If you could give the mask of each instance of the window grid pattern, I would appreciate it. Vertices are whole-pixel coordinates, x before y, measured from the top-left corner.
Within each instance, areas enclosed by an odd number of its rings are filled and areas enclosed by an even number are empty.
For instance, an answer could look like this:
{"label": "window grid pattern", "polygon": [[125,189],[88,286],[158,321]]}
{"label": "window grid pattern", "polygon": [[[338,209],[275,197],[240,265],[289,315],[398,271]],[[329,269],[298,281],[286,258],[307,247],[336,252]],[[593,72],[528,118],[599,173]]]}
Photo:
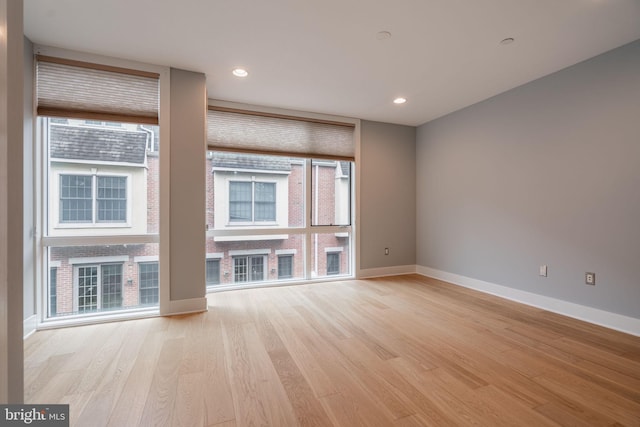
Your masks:
{"label": "window grid pattern", "polygon": [[83,313],[97,310],[98,306],[98,266],[86,266],[78,268],[78,312]]}
{"label": "window grid pattern", "polygon": [[126,222],[127,204],[127,200],[126,177],[107,177],[97,177],[97,222]]}
{"label": "window grid pattern", "polygon": [[262,281],[264,280],[265,264],[265,257],[261,255],[257,256],[250,256],[234,257],[234,282],[247,282]]}
{"label": "window grid pattern", "polygon": [[229,189],[229,216],[231,222],[264,222],[276,220],[276,183],[254,182],[245,182],[231,181]]}
{"label": "window grid pattern", "polygon": [[248,282],[248,257],[235,257],[234,260],[234,282]]}
{"label": "window grid pattern", "polygon": [[60,175],[60,221],[66,223],[91,223],[93,220],[93,207],[92,180],[92,176],[70,175]]}
{"label": "window grid pattern", "polygon": [[122,264],[107,264],[101,266],[102,280],[102,291],[101,295],[102,309],[122,308]]}
{"label": "window grid pattern", "polygon": [[157,304],[159,300],[159,263],[156,262],[139,263],[139,303],[142,305]]}
{"label": "window grid pattern", "polygon": [[256,182],[254,184],[255,206],[255,221],[275,221],[276,217],[276,211],[275,207],[276,203],[275,190],[275,183],[268,183]]}
{"label": "window grid pattern", "polygon": [[229,196],[230,203],[229,209],[230,213],[230,221],[235,221],[248,222],[252,221],[252,196],[251,194],[252,182],[230,182],[230,198]]}

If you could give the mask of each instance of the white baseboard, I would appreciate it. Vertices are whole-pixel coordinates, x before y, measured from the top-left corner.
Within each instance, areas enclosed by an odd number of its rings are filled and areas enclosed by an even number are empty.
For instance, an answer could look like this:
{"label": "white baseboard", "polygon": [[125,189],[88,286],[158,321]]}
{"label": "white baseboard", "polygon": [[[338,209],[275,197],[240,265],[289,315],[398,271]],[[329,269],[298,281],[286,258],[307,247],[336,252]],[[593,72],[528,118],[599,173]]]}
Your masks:
{"label": "white baseboard", "polygon": [[36,315],[32,315],[23,320],[23,338],[25,339],[36,331],[37,325],[37,317]]}
{"label": "white baseboard", "polygon": [[196,298],[181,300],[170,300],[166,311],[161,307],[161,315],[174,315],[194,313],[200,312],[207,311],[207,300],[205,296],[201,298]]}
{"label": "white baseboard", "polygon": [[416,272],[421,275],[433,278],[514,301],[602,326],[637,336],[640,336],[640,319],[610,312],[561,300],[479,280],[422,266],[416,266]]}
{"label": "white baseboard", "polygon": [[392,276],[406,274],[416,274],[416,265],[405,265],[403,266],[398,266],[386,267],[367,269],[361,269],[356,277],[360,279],[379,277]]}

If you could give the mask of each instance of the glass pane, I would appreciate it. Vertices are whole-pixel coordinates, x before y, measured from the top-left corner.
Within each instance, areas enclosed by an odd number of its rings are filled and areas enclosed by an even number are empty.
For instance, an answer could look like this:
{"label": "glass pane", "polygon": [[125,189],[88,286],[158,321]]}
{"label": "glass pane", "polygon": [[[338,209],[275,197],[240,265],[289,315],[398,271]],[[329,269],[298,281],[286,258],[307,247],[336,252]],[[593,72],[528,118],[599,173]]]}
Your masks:
{"label": "glass pane", "polygon": [[220,260],[216,259],[207,259],[206,264],[206,281],[207,285],[216,285],[220,284]]}
{"label": "glass pane", "polygon": [[244,227],[262,227],[264,222],[276,223],[267,226],[288,227],[304,227],[304,215],[305,161],[298,158],[208,151],[206,158],[206,221],[208,230]]}
{"label": "glass pane", "polygon": [[101,306],[103,310],[122,308],[122,264],[103,264],[101,267],[101,289],[102,295]]}
{"label": "glass pane", "polygon": [[49,256],[50,274],[48,288],[48,296],[51,306],[48,317],[58,317],[93,312],[99,312],[153,306],[157,305],[159,293],[159,266],[158,262],[159,246],[156,242],[149,244],[138,244],[95,246],[49,247]]}
{"label": "glass pane", "polygon": [[98,216],[97,220],[100,222],[126,222],[127,206],[126,177],[99,177],[97,179],[97,204]]}
{"label": "glass pane", "polygon": [[92,222],[92,176],[60,175],[60,222],[77,222],[79,223]]}
{"label": "glass pane", "polygon": [[239,221],[248,222],[252,221],[252,182],[231,182],[229,190],[229,211],[230,215],[229,217],[230,221]]}
{"label": "glass pane", "polygon": [[159,300],[159,262],[145,262],[139,264],[139,275],[140,273],[139,281],[140,297],[139,302],[143,305],[150,305],[157,304]]}
{"label": "glass pane", "polygon": [[351,197],[350,193],[351,187],[351,162],[343,161],[312,160],[312,169],[311,173],[312,179],[312,184],[311,188],[312,196],[312,210],[311,214],[312,220],[312,225],[351,225],[351,220],[350,215]]}
{"label": "glass pane", "polygon": [[48,156],[48,186],[43,198],[47,207],[48,236],[96,236],[120,234],[156,234],[159,229],[159,143],[157,126],[122,123],[99,122],[75,119],[56,120],[41,117],[41,125],[47,129],[45,143]]}
{"label": "glass pane", "polygon": [[311,245],[313,249],[312,261],[313,277],[321,277],[337,275],[347,275],[351,274],[351,258],[349,240],[350,242],[350,232],[334,233],[313,234]]}
{"label": "glass pane", "polygon": [[281,280],[304,279],[304,266],[305,262],[304,251],[304,235],[285,234],[274,236],[257,236],[253,235],[239,236],[234,236],[234,240],[224,240],[218,241],[212,236],[207,236],[207,252],[210,257],[215,255],[216,259],[206,259],[207,285],[220,286],[226,286],[240,283],[263,282],[271,282]]}

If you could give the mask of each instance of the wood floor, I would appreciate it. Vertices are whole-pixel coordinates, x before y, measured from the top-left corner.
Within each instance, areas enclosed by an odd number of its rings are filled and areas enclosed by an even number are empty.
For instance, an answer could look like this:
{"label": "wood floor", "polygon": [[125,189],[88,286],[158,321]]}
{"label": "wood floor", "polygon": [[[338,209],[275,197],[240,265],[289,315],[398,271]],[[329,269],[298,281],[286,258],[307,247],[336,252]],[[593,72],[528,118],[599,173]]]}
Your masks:
{"label": "wood floor", "polygon": [[640,338],[627,335],[434,280],[413,276],[226,292],[208,295],[209,311],[202,314],[130,321],[37,332],[25,341],[25,377],[26,401],[32,403],[70,403],[72,426],[336,426],[429,426],[468,425],[491,426],[640,426]]}

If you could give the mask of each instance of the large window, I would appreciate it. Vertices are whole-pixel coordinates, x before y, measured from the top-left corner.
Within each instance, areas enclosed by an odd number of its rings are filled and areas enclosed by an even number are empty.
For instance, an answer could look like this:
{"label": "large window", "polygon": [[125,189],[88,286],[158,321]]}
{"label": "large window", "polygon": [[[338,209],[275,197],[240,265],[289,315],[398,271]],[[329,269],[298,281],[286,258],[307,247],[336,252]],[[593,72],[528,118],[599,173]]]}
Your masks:
{"label": "large window", "polygon": [[[60,174],[59,178],[60,184],[60,222],[65,223],[123,223],[127,221],[127,178],[120,176],[92,176]],[[96,186],[98,191],[93,191]]]}
{"label": "large window", "polygon": [[272,283],[279,281],[306,280],[352,274],[352,198],[352,161],[318,160],[293,157],[221,152],[210,152],[206,157],[207,253],[216,259],[206,259],[207,285],[211,289]]}
{"label": "large window", "polygon": [[39,202],[39,247],[43,248],[39,261],[43,270],[41,293],[48,309],[40,318],[44,321],[61,317],[99,315],[122,310],[147,309],[158,304],[160,280],[159,273],[159,126],[159,73],[147,70],[122,68],[114,63],[101,64],[82,62],[68,57],[36,56],[37,149],[43,168],[35,189]]}
{"label": "large window", "polygon": [[158,202],[159,155],[148,151],[157,137],[158,127],[126,123],[106,124],[89,123],[85,120],[58,118],[54,120],[44,117],[39,120],[47,161],[42,203],[46,208],[44,245],[50,273],[45,294],[49,302],[47,317],[54,318],[63,316],[108,313],[118,310],[157,306],[159,302],[159,279],[157,234],[159,221]]}

